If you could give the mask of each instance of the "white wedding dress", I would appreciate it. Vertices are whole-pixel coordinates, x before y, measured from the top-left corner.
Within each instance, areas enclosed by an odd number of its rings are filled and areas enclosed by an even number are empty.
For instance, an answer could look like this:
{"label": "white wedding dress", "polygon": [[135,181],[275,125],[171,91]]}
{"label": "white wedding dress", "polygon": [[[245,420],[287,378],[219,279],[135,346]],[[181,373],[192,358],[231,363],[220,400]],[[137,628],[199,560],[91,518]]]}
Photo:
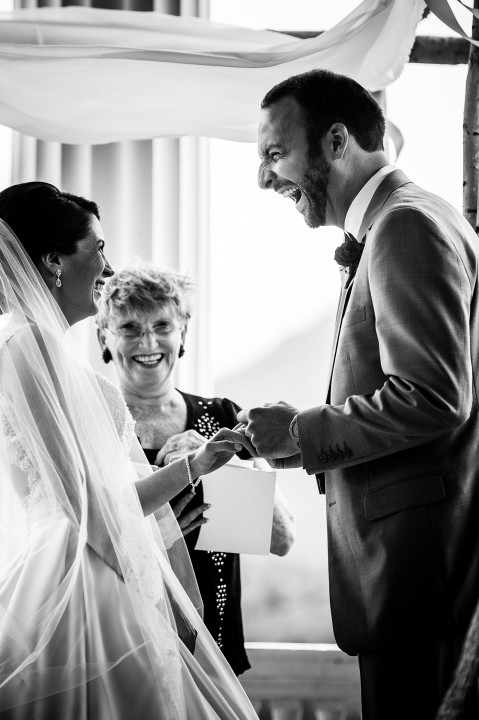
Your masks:
{"label": "white wedding dress", "polygon": [[[10,720],[253,720],[257,717],[242,688],[201,621],[188,559],[180,531],[168,505],[153,516],[143,517],[134,486],[137,475],[131,460],[147,463],[135,438],[133,421],[118,388],[78,361],[78,349],[67,331],[57,332],[58,311],[15,239],[0,222],[0,284],[7,300],[0,295],[0,307],[8,316],[0,333],[0,527],[3,533],[0,557],[0,719]],[[27,275],[27,282],[16,285],[20,273]]]}
{"label": "white wedding dress", "polygon": [[[43,669],[54,667],[61,673],[74,656],[79,675],[68,690],[10,710],[7,717],[40,720],[94,718],[154,718],[161,717],[153,689],[147,661],[137,649],[142,645],[141,633],[136,625],[131,603],[124,583],[113,569],[106,565],[92,549],[86,546],[81,569],[95,593],[92,597],[85,598],[86,584],[80,582],[71,596],[51,639],[39,656],[32,671],[42,686]],[[43,483],[32,461],[25,441],[2,410],[0,414],[12,465],[17,469],[16,480],[27,489],[21,500],[27,517],[28,529],[28,544],[14,560],[0,581],[0,605],[14,617],[19,629],[34,642],[36,612],[49,600],[52,588],[59,588],[68,575],[71,565],[69,550],[72,525],[61,511],[53,518],[50,512]],[[100,382],[124,448],[129,450],[133,425],[120,392],[102,377]],[[124,657],[116,666],[108,670],[108,683],[102,680],[101,675],[107,667],[111,649],[113,658]],[[13,683],[12,692],[22,694],[21,683]],[[8,652],[8,638],[3,638],[1,653]],[[15,418],[12,407],[9,416]]]}

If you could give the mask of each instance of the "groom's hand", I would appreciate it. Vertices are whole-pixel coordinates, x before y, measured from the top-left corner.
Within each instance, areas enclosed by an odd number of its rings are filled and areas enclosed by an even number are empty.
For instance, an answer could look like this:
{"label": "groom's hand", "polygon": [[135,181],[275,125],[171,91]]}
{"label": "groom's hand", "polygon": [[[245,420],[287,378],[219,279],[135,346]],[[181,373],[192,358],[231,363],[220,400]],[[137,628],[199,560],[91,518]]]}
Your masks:
{"label": "groom's hand", "polygon": [[246,436],[250,438],[260,457],[273,459],[290,457],[298,454],[298,448],[291,436],[289,431],[290,423],[299,410],[282,401],[275,404],[267,404],[262,407],[241,410],[237,417],[238,421],[244,424]]}
{"label": "groom's hand", "polygon": [[300,452],[295,455],[289,456],[290,457],[271,459],[273,458],[265,458],[265,461],[275,470],[283,470],[303,467],[302,462],[302,457]]}

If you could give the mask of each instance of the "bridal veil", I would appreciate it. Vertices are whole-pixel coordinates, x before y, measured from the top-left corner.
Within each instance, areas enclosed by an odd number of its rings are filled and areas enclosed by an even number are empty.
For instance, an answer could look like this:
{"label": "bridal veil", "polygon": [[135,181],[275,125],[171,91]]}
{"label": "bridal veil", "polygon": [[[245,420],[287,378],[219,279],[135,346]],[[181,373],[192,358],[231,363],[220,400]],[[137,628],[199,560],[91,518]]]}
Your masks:
{"label": "bridal veil", "polygon": [[0,718],[10,718],[135,719],[251,719],[257,717],[240,684],[201,621],[199,597],[182,535],[168,505],[145,519],[134,486],[139,467],[148,470],[148,463],[127,421],[121,423],[121,400],[117,418],[108,404],[99,379],[85,360],[63,315],[19,241],[4,222],[0,221],[0,448]]}

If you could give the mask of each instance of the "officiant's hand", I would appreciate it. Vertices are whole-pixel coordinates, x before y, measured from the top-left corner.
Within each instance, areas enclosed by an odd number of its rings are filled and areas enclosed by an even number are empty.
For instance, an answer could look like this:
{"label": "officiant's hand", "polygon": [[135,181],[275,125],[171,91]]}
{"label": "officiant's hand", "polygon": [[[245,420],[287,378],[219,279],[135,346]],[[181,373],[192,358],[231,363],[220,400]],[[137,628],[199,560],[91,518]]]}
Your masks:
{"label": "officiant's hand", "polygon": [[252,443],[261,457],[270,459],[287,458],[298,455],[298,448],[291,436],[289,431],[290,423],[299,410],[285,402],[281,401],[275,404],[266,404],[261,407],[241,410],[237,416],[238,421],[245,425],[245,433]]}
{"label": "officiant's hand", "polygon": [[213,437],[194,452],[194,454],[189,456],[190,465],[192,473],[195,478],[212,472],[218,469],[228,462],[235,454],[245,448],[251,453],[256,455],[255,451],[249,439],[241,433],[225,428],[221,428]]}
{"label": "officiant's hand", "polygon": [[183,536],[185,536],[193,530],[203,524],[208,523],[208,518],[203,517],[203,512],[207,511],[212,506],[209,504],[203,503],[190,510],[186,509],[191,500],[195,497],[195,493],[189,492],[175,502],[170,501],[170,505],[178,522],[179,527],[182,531]]}
{"label": "officiant's hand", "polygon": [[170,436],[156,456],[156,465],[161,466],[167,465],[174,460],[186,454],[193,452],[206,442],[206,438],[193,429]]}

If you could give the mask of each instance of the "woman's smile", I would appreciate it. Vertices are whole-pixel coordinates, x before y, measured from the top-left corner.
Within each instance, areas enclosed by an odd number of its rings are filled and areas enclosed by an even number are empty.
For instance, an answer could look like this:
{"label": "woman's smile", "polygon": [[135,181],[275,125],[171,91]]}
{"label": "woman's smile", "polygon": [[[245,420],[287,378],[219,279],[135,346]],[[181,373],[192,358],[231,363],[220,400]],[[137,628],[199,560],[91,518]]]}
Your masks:
{"label": "woman's smile", "polygon": [[158,367],[160,363],[163,359],[165,354],[157,352],[157,353],[144,354],[140,354],[132,356],[132,360],[136,363],[146,368],[154,368]]}

